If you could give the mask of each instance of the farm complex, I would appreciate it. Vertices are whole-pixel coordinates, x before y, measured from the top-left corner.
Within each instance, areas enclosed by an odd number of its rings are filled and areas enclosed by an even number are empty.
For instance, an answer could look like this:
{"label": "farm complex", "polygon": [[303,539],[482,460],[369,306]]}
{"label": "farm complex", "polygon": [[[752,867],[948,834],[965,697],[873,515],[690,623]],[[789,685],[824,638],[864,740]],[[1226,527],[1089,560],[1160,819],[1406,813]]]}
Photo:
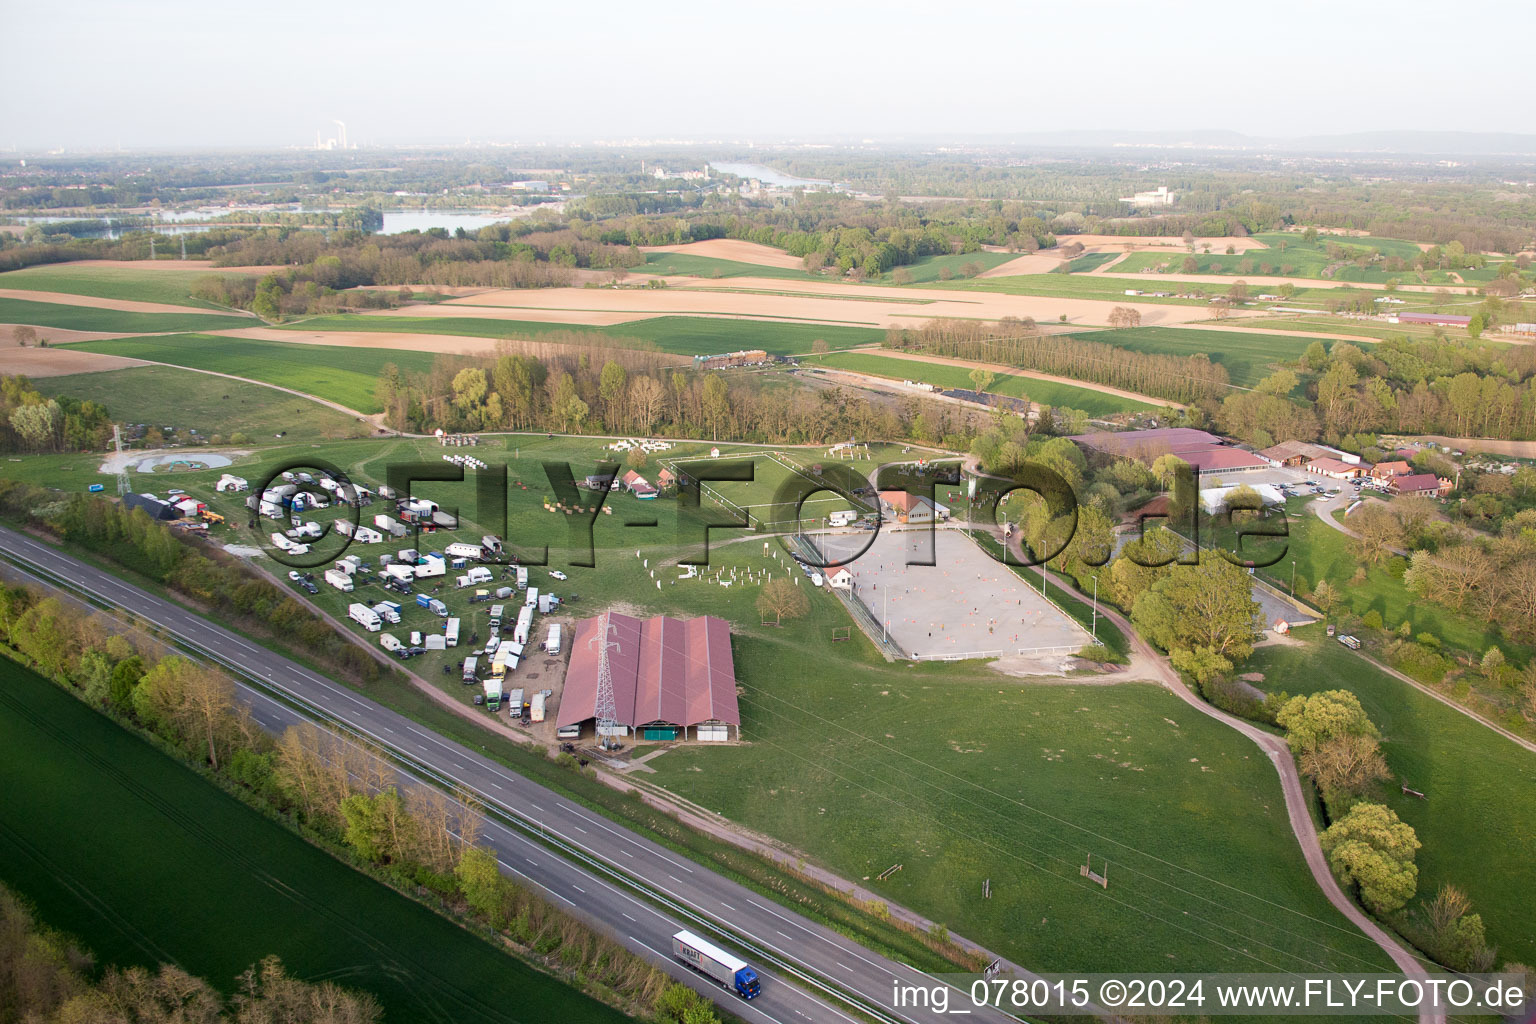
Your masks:
{"label": "farm complex", "polygon": [[[0,1003],[28,1021],[83,1020],[88,1007],[198,1005],[201,1019],[771,1021],[1121,1018],[1121,1004],[987,1006],[973,997],[1056,976],[1456,979],[1536,995],[1536,858],[1536,170],[1527,138],[1376,132],[1324,142],[1213,133],[1075,131],[1006,142],[960,107],[948,139],[767,142],[748,131],[650,142],[631,104],[613,104],[602,139],[555,142],[587,80],[519,48],[519,137],[422,111],[379,84],[370,101],[399,124],[330,121],[313,142],[260,152],[75,149],[70,135],[6,155],[0,183],[0,641],[12,670],[0,699],[7,858],[0,858],[0,932],[27,970],[0,971]],[[717,50],[679,45],[716,19],[664,19],[628,40],[710,65]],[[1423,1024],[1520,1017],[1490,1003],[1466,1013],[1421,1005],[1371,1009]],[[266,113],[292,110],[290,82],[333,77],[318,66],[274,74]],[[819,30],[817,18],[754,15],[754,35]],[[422,125],[460,145],[374,143]],[[510,31],[499,11],[478,13],[474,38]],[[829,60],[814,87],[847,106]],[[602,11],[574,45],[624,19]],[[81,792],[103,808],[83,830]]]}

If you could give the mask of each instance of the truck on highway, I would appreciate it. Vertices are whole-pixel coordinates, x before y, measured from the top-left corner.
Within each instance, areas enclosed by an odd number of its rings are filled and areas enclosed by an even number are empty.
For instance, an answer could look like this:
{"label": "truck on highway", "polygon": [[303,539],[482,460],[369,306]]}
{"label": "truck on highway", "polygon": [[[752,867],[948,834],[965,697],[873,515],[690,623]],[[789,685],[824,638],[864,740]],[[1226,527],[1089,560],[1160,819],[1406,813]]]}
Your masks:
{"label": "truck on highway", "polygon": [[746,1000],[754,999],[760,992],[760,981],[754,970],[740,959],[688,931],[680,931],[673,936],[673,955],[680,961]]}

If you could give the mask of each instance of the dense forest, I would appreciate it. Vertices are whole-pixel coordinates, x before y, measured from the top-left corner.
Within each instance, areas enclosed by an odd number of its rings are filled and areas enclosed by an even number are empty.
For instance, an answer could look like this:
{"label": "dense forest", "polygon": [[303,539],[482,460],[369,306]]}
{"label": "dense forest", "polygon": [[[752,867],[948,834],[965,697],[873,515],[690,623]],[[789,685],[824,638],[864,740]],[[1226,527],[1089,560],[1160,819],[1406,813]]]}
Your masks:
{"label": "dense forest", "polygon": [[1419,340],[1400,338],[1362,347],[1341,340],[1326,348],[1320,341],[1311,344],[1294,370],[1282,367],[1252,390],[1230,394],[1219,403],[1205,402],[1205,409],[1223,431],[1261,447],[1287,438],[1320,439],[1349,443],[1355,435],[1389,432],[1409,434],[1440,433],[1455,436],[1494,436],[1511,439],[1536,439],[1536,350],[1528,346],[1502,346],[1437,338]]}

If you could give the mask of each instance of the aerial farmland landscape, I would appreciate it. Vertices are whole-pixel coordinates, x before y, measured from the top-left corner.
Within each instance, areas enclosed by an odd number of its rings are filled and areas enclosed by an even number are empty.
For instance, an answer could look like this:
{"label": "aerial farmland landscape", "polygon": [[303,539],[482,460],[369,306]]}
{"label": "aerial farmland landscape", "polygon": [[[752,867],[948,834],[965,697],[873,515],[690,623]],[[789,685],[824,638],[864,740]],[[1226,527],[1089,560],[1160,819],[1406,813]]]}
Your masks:
{"label": "aerial farmland landscape", "polygon": [[[726,1022],[745,1024],[1386,1019],[1424,1024],[1532,1024],[1536,982],[1536,131],[1519,120],[1536,17],[1519,4],[1296,7],[1281,41],[1254,11],[1212,4],[872,11],[799,4],[680,13],[598,2],[579,16],[463,0],[435,10],[277,4],[266,16],[160,1],[8,9],[0,117],[0,1024]],[[1475,60],[1466,82],[1420,73],[1431,20],[1435,45]],[[1204,52],[1244,39],[1245,84]],[[1093,55],[1024,66],[1005,49]],[[262,43],[260,81],[229,76]]]}

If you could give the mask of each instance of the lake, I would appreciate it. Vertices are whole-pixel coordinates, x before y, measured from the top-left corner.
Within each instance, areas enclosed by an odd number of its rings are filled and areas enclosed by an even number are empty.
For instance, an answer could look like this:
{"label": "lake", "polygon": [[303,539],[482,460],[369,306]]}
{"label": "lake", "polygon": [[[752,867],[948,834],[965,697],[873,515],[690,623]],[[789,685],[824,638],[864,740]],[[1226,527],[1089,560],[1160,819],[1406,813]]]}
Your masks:
{"label": "lake", "polygon": [[760,180],[764,185],[785,188],[820,186],[830,186],[835,184],[828,180],[802,178],[786,174],[765,165],[750,163],[710,162],[710,167],[721,172],[743,178],[754,178]]}

